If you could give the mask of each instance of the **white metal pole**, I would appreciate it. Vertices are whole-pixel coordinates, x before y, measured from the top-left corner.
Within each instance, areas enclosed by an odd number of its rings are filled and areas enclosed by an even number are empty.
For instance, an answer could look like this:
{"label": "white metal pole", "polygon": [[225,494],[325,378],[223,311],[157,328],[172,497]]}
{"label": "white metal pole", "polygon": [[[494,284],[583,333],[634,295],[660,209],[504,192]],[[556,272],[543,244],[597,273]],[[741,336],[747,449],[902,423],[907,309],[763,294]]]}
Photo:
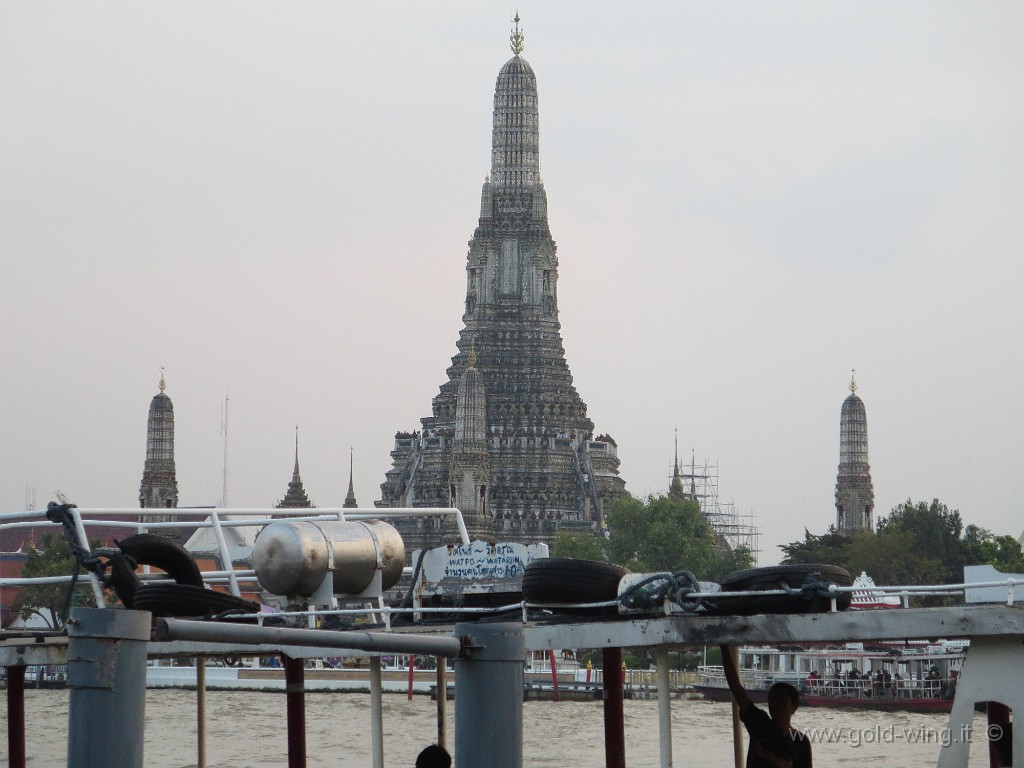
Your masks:
{"label": "white metal pole", "polygon": [[459,529],[463,544],[468,547],[470,543],[469,534],[464,521],[463,516],[460,510],[455,509],[455,515],[457,524]]}
{"label": "white metal pole", "polygon": [[[72,519],[75,525],[79,540],[83,549],[87,552],[91,551],[81,515],[76,507],[72,507],[71,510]],[[91,585],[96,602],[97,608],[105,608],[106,606],[101,584],[97,575],[89,570],[87,575],[90,580]]]}
{"label": "white metal pole", "polygon": [[657,666],[657,689],[659,712],[659,740],[660,746],[661,768],[672,768],[673,764],[672,751],[672,740],[670,674],[669,670],[668,647],[660,644],[657,648],[656,662]]}
{"label": "white metal pole", "polygon": [[227,572],[231,593],[237,597],[241,595],[237,579],[234,572],[233,565],[228,547],[220,523],[219,516],[217,510],[212,510],[210,517],[220,553],[223,563],[223,567]]}
{"label": "white metal pole", "polygon": [[[734,696],[731,700],[732,706],[732,723],[733,735],[734,757],[735,768],[743,768],[745,763],[744,758],[744,744],[743,727],[739,715],[739,708]],[[739,646],[732,645],[727,648],[730,654],[735,668],[738,674],[740,673],[739,660]]]}
{"label": "white metal pole", "polygon": [[206,674],[205,657],[197,657],[196,662],[197,718],[197,768],[206,768]]}
{"label": "white metal pole", "polygon": [[382,698],[382,684],[381,661],[379,655],[372,655],[370,660],[371,724],[371,747],[373,768],[384,768],[383,745]]}

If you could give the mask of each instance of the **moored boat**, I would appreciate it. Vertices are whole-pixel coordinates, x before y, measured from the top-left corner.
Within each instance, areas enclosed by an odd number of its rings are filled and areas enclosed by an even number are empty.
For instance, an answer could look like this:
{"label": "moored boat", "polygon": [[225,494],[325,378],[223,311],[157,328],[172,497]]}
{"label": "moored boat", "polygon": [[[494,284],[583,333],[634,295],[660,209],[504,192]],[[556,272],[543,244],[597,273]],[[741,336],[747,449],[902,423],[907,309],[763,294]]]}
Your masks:
{"label": "moored boat", "polygon": [[[883,645],[852,643],[842,646],[814,647],[792,646],[766,647],[745,647],[740,650],[741,677],[752,701],[764,703],[771,685],[781,682],[789,683],[800,691],[802,704],[806,706],[844,707],[923,712],[947,712],[951,710],[957,682],[967,649],[966,642],[942,642],[938,643],[890,643]],[[702,666],[694,688],[706,698],[717,701],[728,701],[731,697],[721,666]]]}
{"label": "moored boat", "polygon": [[[283,667],[258,663],[259,658],[230,664],[211,661],[203,666],[204,687],[209,690],[237,690],[286,691],[286,675]],[[325,660],[310,660],[303,673],[305,690],[320,692],[370,692],[371,684],[368,663],[358,667]],[[411,675],[407,662],[384,665],[381,670],[381,688],[383,692],[428,694],[436,683],[436,669],[413,667]],[[146,671],[146,688],[196,689],[199,672],[195,663],[183,664],[150,664]]]}

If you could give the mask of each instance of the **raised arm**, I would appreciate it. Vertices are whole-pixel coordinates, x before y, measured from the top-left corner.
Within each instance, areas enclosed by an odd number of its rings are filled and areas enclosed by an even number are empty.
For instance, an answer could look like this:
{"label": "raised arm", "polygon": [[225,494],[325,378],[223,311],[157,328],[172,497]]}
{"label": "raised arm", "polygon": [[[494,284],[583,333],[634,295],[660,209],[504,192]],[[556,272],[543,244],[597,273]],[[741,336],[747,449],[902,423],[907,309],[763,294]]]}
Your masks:
{"label": "raised arm", "polygon": [[751,705],[751,701],[740,680],[739,672],[734,663],[730,645],[721,645],[722,661],[726,680],[741,713],[745,713]]}

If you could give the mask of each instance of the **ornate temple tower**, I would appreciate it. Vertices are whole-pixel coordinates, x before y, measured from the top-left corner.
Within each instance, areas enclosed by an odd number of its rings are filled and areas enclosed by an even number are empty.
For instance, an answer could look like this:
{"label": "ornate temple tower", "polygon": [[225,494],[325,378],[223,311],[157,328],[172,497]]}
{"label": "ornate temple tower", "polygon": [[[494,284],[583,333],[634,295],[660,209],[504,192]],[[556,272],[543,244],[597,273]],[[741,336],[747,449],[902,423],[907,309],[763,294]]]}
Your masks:
{"label": "ornate temple tower", "polygon": [[298,428],[296,428],[295,449],[295,459],[292,478],[289,484],[284,498],[275,504],[275,508],[311,508],[314,506],[308,497],[304,489],[299,470],[298,449]]}
{"label": "ornate temple tower", "polygon": [[836,528],[839,532],[848,533],[860,530],[873,530],[874,495],[868,460],[868,447],[865,403],[856,394],[857,385],[852,374],[849,386],[850,394],[843,403],[841,411],[840,438],[840,458],[835,493],[836,515]]}
{"label": "ornate temple tower", "polygon": [[675,454],[673,468],[673,474],[668,493],[668,497],[678,501],[693,497],[687,491],[683,483],[679,458],[678,453],[678,435],[676,432],[675,441]]}
{"label": "ornate temple tower", "polygon": [[[379,506],[447,506],[454,496],[462,511],[482,516],[486,530],[502,541],[549,541],[563,528],[585,533],[602,525],[605,502],[624,492],[615,442],[607,436],[594,437],[594,426],[572,382],[561,339],[557,302],[558,261],[547,218],[547,198],[540,176],[538,95],[534,71],[521,55],[524,45],[517,18],[511,39],[513,56],[499,71],[494,96],[491,171],[482,188],[480,215],[468,252],[464,324],[446,381],[432,402],[432,415],[422,419],[422,432],[398,432]],[[402,533],[410,547],[434,546],[444,538],[436,521],[403,522]],[[460,389],[467,390],[460,419]]]}
{"label": "ornate temple tower", "polygon": [[358,508],[358,504],[354,492],[354,484],[353,486],[354,473],[353,452],[350,447],[350,473],[348,487],[346,497],[343,503],[343,508]]}
{"label": "ornate temple tower", "polygon": [[456,402],[454,437],[449,475],[449,504],[456,507],[462,512],[467,529],[472,539],[494,539],[495,529],[489,506],[490,463],[487,441],[486,412],[486,396],[482,377],[476,367],[475,349],[470,348],[468,364],[458,383]]}
{"label": "ornate temple tower", "polygon": [[[149,409],[147,431],[147,442],[145,464],[139,494],[139,507],[144,508],[176,508],[178,504],[178,493],[174,455],[174,417],[172,400],[164,393],[166,385],[162,370],[158,394],[153,397]],[[164,521],[171,521],[169,515]]]}

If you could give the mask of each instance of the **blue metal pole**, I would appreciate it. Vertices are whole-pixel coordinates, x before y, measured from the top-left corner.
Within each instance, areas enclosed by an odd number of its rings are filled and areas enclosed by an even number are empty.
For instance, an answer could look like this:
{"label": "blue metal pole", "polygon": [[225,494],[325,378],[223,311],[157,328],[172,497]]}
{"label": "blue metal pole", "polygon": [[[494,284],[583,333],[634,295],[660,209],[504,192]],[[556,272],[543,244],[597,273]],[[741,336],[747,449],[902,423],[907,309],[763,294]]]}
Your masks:
{"label": "blue metal pole", "polygon": [[143,768],[146,675],[146,654],[150,631],[151,616],[149,612],[90,608],[74,608],[68,623],[68,685],[70,692],[67,765],[71,768]]}
{"label": "blue metal pole", "polygon": [[[464,646],[464,656],[455,660],[456,697],[455,702],[455,765],[470,768],[485,766],[489,768],[522,768],[523,702],[525,647],[521,623],[463,623],[456,625],[456,636],[470,638]],[[446,692],[439,690],[438,695],[443,696]]]}

